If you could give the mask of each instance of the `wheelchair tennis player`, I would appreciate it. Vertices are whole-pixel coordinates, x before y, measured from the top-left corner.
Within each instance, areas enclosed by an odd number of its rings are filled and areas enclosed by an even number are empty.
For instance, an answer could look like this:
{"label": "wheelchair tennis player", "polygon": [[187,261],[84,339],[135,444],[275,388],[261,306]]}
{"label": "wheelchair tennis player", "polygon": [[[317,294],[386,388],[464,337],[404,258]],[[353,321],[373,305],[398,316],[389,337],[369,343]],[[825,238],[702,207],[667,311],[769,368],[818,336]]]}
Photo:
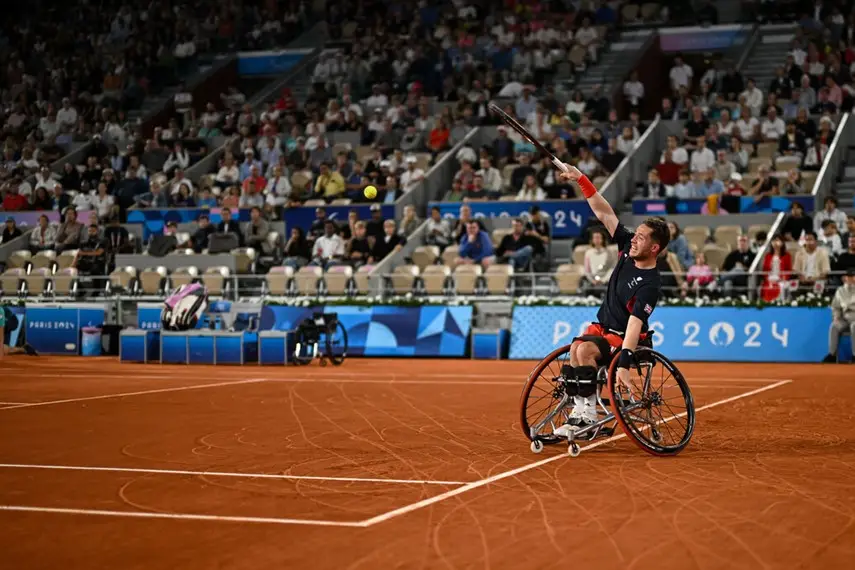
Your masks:
{"label": "wheelchair tennis player", "polygon": [[661,285],[657,262],[658,255],[666,250],[670,237],[666,221],[660,217],[651,217],[638,227],[634,234],[621,224],[612,207],[599,193],[591,181],[572,165],[566,164],[566,170],[559,174],[559,178],[566,181],[576,181],[594,214],[603,223],[619,249],[619,260],[609,280],[603,302],[597,314],[597,322],[590,325],[582,336],[575,338],[572,343],[570,360],[579,388],[574,398],[574,406],[565,424],[554,429],[554,435],[569,438],[576,431],[593,424],[597,421],[597,385],[596,380],[599,364],[610,362],[614,355],[619,351],[616,377],[625,385],[629,385],[629,369],[633,364],[633,350],[649,340],[648,322],[659,299]]}

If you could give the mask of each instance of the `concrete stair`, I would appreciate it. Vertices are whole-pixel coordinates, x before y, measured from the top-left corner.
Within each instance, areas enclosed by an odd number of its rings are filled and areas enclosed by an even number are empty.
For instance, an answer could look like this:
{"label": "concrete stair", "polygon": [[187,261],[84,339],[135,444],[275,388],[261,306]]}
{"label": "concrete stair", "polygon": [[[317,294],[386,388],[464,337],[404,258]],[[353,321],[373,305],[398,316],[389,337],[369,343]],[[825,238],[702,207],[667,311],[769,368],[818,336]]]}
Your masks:
{"label": "concrete stair", "polygon": [[636,62],[635,56],[649,38],[654,32],[650,30],[629,30],[620,32],[603,53],[601,53],[598,62],[584,70],[578,77],[574,90],[579,89],[587,95],[595,85],[602,85],[602,93],[611,93],[612,89],[621,84],[623,79],[629,72]]}
{"label": "concrete stair", "polygon": [[741,71],[745,79],[752,78],[756,81],[757,86],[766,94],[770,85],[776,74],[776,68],[785,63],[787,54],[790,50],[790,43],[794,35],[794,27],[773,25],[761,27],[757,41],[743,64]]}

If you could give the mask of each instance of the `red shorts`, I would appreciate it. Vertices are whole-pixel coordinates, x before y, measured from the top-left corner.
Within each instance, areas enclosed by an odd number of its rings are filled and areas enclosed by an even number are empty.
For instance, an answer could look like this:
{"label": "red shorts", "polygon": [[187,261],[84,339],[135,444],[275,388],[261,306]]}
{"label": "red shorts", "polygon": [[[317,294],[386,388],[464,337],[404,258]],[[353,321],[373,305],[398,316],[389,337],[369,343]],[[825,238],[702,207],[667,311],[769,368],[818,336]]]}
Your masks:
{"label": "red shorts", "polygon": [[[602,360],[606,359],[622,348],[624,339],[622,335],[606,330],[600,323],[592,323],[586,329],[583,335],[574,339],[573,343],[580,342],[594,342],[600,350]],[[648,333],[642,333],[639,338],[639,346],[646,345],[650,335],[649,331]]]}
{"label": "red shorts", "polygon": [[617,334],[611,332],[607,332],[603,327],[603,326],[597,323],[591,323],[586,329],[583,335],[576,340],[583,341],[582,337],[590,336],[593,337],[601,337],[605,339],[613,350],[622,348],[623,342],[623,337]]}

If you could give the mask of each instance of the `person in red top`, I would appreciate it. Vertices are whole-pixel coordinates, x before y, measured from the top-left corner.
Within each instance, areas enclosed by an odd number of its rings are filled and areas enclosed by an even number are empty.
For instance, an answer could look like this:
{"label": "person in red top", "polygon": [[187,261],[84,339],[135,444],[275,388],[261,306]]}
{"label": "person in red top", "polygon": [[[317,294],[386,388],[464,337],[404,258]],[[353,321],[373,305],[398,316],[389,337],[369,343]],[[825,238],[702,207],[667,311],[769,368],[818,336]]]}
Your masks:
{"label": "person in red top", "polygon": [[772,301],[780,297],[782,291],[780,283],[785,282],[789,279],[792,272],[792,259],[781,236],[777,235],[772,240],[770,246],[770,250],[764,258],[762,270],[765,276],[763,284],[761,288],[761,296],[764,301]]}
{"label": "person in red top", "polygon": [[260,174],[257,166],[252,166],[250,176],[246,178],[242,184],[242,188],[244,193],[248,191],[250,184],[251,180],[254,184],[254,188],[261,190],[265,189],[267,185],[266,179]]}
{"label": "person in red top", "polygon": [[450,135],[450,131],[443,118],[439,118],[434,129],[431,130],[429,135],[428,146],[433,152],[439,152],[445,150],[448,146]]}
{"label": "person in red top", "polygon": [[29,204],[27,198],[19,194],[17,183],[13,182],[7,188],[2,202],[3,210],[8,211],[21,211],[26,210]]}
{"label": "person in red top", "polygon": [[742,175],[736,172],[734,172],[726,183],[724,194],[728,196],[745,196],[746,192],[741,183],[742,179]]}
{"label": "person in red top", "polygon": [[294,97],[290,88],[287,87],[282,89],[282,95],[277,101],[275,106],[277,110],[283,111],[281,110],[289,111],[294,109],[298,106],[296,100]]}

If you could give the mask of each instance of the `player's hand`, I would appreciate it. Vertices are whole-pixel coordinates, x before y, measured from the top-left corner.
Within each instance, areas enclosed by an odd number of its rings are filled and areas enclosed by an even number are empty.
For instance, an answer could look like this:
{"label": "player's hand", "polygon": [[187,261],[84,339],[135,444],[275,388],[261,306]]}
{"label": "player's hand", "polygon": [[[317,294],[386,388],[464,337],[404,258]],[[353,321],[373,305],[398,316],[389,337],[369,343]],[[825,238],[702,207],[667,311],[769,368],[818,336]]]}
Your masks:
{"label": "player's hand", "polygon": [[623,385],[630,394],[632,393],[632,384],[630,378],[630,371],[625,368],[617,368],[616,373],[616,377],[619,382]]}
{"label": "player's hand", "polygon": [[566,181],[576,181],[583,176],[582,172],[572,165],[564,162],[565,169],[561,171],[558,175],[559,180]]}

